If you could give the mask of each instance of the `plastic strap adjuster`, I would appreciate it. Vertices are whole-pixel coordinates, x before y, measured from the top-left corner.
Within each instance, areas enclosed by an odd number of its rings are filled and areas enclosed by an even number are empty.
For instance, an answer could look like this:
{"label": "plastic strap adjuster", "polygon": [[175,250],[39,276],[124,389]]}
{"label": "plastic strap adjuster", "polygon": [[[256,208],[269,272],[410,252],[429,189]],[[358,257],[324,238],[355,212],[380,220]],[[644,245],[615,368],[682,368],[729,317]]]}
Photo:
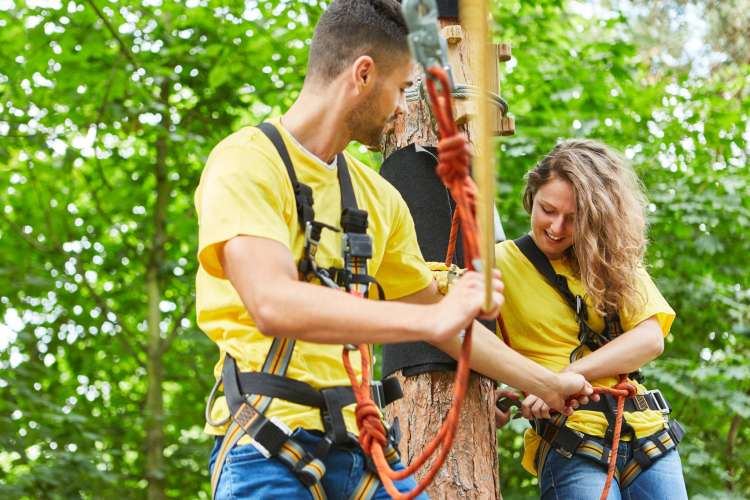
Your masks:
{"label": "plastic strap adjuster", "polygon": [[282,447],[292,433],[289,427],[275,417],[267,419],[261,416],[258,418],[264,418],[264,420],[257,429],[251,436],[253,440],[253,444],[256,448],[264,457],[269,458],[273,456],[277,456]]}

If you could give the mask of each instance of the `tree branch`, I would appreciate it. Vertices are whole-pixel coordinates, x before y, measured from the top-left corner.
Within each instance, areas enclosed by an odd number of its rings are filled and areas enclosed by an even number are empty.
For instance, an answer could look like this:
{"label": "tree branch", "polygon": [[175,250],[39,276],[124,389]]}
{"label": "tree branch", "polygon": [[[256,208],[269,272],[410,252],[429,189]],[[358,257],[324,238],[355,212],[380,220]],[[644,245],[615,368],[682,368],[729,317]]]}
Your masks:
{"label": "tree branch", "polygon": [[25,233],[21,227],[17,225],[14,221],[3,212],[2,217],[13,230],[19,236],[28,244],[35,250],[39,252],[48,254],[55,253],[56,249],[43,244],[36,240],[36,239]]}
{"label": "tree branch", "polygon": [[[139,364],[142,368],[146,369],[146,364],[144,360],[142,360],[139,354],[143,352],[143,347],[137,342],[136,338],[130,330],[122,323],[118,321],[116,324],[120,327],[121,331],[115,334],[115,337]],[[89,293],[96,303],[104,312],[107,317],[111,314],[116,316],[103,298],[87,281],[84,276],[82,282]],[[132,338],[139,348],[138,352],[131,344],[127,338]]]}
{"label": "tree branch", "polygon": [[115,39],[119,45],[121,53],[137,68],[139,66],[128,46],[122,40],[117,32],[106,17],[92,0],[85,0],[92,8],[110,33]]}
{"label": "tree branch", "polygon": [[160,348],[160,353],[163,355],[170,349],[171,345],[176,337],[182,329],[180,324],[182,320],[188,316],[189,312],[193,307],[195,303],[194,293],[189,300],[183,305],[182,313],[176,318],[171,330],[167,336],[163,341]]}

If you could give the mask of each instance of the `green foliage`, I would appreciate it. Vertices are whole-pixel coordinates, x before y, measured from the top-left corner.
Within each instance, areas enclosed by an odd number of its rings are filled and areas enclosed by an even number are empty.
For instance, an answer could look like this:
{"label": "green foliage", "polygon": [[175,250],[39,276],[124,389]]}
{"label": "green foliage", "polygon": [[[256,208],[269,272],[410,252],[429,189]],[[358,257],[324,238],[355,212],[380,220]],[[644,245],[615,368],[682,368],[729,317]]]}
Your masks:
{"label": "green foliage", "polygon": [[[301,84],[311,23],[321,10],[315,2],[269,3],[254,7],[243,2],[60,2],[53,0],[4,7],[0,14],[0,52],[5,63],[0,71],[1,207],[0,321],[17,333],[2,330],[8,344],[0,352],[0,469],[2,498],[141,498],[146,487],[145,434],[150,421],[145,401],[148,374],[146,281],[149,264],[157,259],[162,353],[164,416],[156,425],[164,428],[166,469],[150,473],[165,477],[168,496],[207,496],[206,464],[211,440],[201,432],[204,400],[213,382],[212,367],[217,357],[212,343],[193,325],[196,228],[191,198],[208,151],[230,130],[259,121],[275,109],[289,105]],[[156,221],[158,190],[167,192],[166,227],[163,235]]]}
{"label": "green foliage", "polygon": [[[203,402],[212,383],[216,349],[194,325],[193,301],[196,231],[191,198],[210,147],[232,130],[259,121],[291,104],[301,86],[311,29],[322,8],[316,1],[220,2],[213,0],[83,1],[38,0],[0,3],[0,194],[0,344],[0,495],[4,498],[139,498],[145,495],[148,372],[146,280],[150,262],[158,262],[162,376],[166,468],[162,471],[167,497],[208,497],[206,465],[211,440],[201,433]],[[503,92],[517,120],[518,134],[501,140],[499,198],[507,233],[515,237],[529,224],[520,204],[523,174],[561,138],[575,136],[602,139],[623,151],[635,164],[650,195],[650,270],[679,315],[664,356],[647,368],[649,383],[664,390],[690,434],[681,449],[690,494],[696,498],[749,497],[750,379],[747,366],[750,326],[750,281],[745,262],[750,250],[747,158],[750,139],[747,67],[719,66],[707,77],[696,77],[683,68],[653,67],[623,14],[601,20],[573,14],[564,0],[537,2],[503,1],[495,6],[498,36],[513,43],[516,62],[503,76]],[[536,494],[535,480],[519,468],[521,436],[516,427],[498,433],[504,498],[533,498]],[[159,189],[167,192],[166,224],[163,233],[156,219]]]}
{"label": "green foliage", "polygon": [[[496,10],[497,32],[513,43],[517,64],[503,78],[503,92],[517,118],[517,135],[501,140],[499,200],[507,233],[513,237],[527,230],[529,220],[521,205],[522,177],[560,138],[583,137],[599,139],[621,150],[634,164],[646,187],[650,202],[650,246],[647,263],[660,288],[678,313],[664,356],[646,368],[649,386],[661,388],[675,408],[675,415],[690,431],[681,450],[689,494],[706,498],[746,497],[750,494],[747,461],[749,431],[746,424],[750,386],[749,354],[750,282],[746,264],[750,241],[744,230],[750,215],[747,162],[750,146],[748,68],[729,64],[715,68],[709,77],[696,77],[683,67],[656,70],[642,54],[653,52],[653,47],[645,47],[627,37],[632,31],[624,15],[600,21],[569,14],[560,2],[529,3],[504,1]],[[534,497],[536,484],[518,465],[521,444],[516,429],[504,429],[498,434],[504,498]]]}

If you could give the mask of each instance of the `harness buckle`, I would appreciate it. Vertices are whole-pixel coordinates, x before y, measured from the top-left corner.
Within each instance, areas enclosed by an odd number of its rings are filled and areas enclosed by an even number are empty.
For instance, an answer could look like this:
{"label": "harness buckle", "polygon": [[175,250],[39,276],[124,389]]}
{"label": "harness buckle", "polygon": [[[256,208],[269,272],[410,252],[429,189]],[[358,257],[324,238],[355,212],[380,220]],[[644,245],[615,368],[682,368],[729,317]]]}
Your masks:
{"label": "harness buckle", "polygon": [[648,404],[648,403],[645,396],[641,394],[636,394],[633,398],[634,402],[636,406],[639,411],[644,411],[649,409]]}
{"label": "harness buckle", "polygon": [[385,407],[385,394],[382,382],[378,380],[370,382],[370,388],[373,400],[379,409],[383,410]]}
{"label": "harness buckle", "polygon": [[655,389],[647,392],[646,395],[651,395],[653,400],[657,407],[654,409],[665,415],[671,413],[671,408],[669,404],[659,389]]}

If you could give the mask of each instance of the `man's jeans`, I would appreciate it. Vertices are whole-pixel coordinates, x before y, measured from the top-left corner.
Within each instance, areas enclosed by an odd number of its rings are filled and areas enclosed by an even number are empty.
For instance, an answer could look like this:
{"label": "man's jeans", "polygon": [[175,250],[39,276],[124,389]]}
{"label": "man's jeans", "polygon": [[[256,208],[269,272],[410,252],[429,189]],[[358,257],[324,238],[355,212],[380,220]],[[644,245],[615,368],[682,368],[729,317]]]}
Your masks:
{"label": "man's jeans", "polygon": [[[571,499],[582,500],[596,500],[600,498],[607,476],[607,471],[604,466],[577,454],[568,460],[555,451],[549,451],[540,478],[541,500],[567,500]],[[680,458],[676,449],[671,449],[647,469],[641,472],[636,478],[624,491],[620,490],[616,479],[613,479],[607,500],[687,500],[687,496]],[[621,472],[632,457],[632,446],[630,442],[620,442],[617,467]]]}
{"label": "man's jeans", "polygon": [[[267,459],[251,444],[234,447],[227,456],[217,489],[216,500],[245,499],[301,499],[312,498],[310,492],[290,470],[286,465],[274,458]],[[324,462],[327,470],[322,479],[322,483],[328,498],[332,500],[349,498],[358,485],[366,470],[365,458],[360,448],[348,449],[333,447]],[[313,452],[321,439],[322,432],[297,429],[293,435],[294,439],[308,451]],[[394,482],[399,491],[406,492],[414,488],[416,484],[412,477]],[[209,462],[209,473],[213,470],[214,465],[223,437],[217,437]],[[386,500],[391,498],[381,483],[373,498]],[[417,499],[428,500],[423,492]],[[400,470],[404,468],[400,463],[393,469]]]}

